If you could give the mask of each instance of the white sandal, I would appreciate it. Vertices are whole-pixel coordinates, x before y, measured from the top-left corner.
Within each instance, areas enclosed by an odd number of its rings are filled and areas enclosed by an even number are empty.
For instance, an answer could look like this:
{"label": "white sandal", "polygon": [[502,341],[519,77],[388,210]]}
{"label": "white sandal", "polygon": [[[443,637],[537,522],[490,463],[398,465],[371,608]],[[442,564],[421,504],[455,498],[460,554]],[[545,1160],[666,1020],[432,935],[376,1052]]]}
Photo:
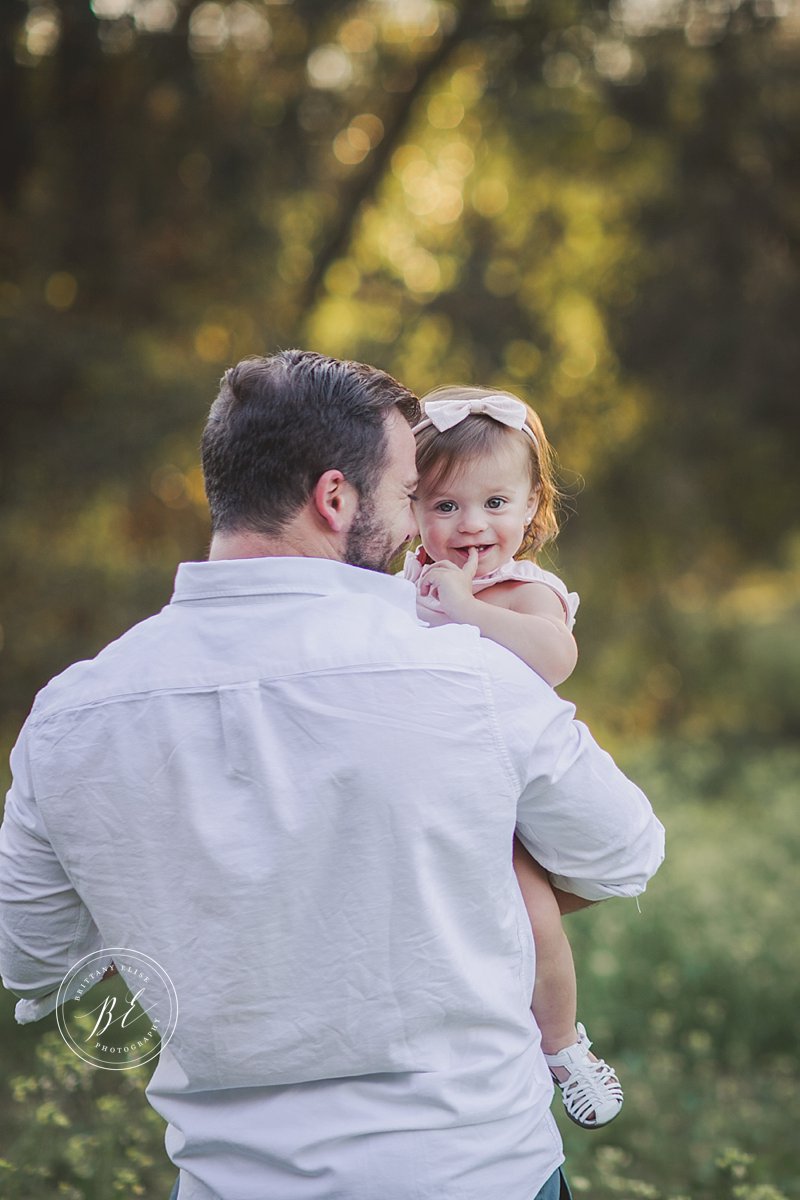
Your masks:
{"label": "white sandal", "polygon": [[[591,1129],[606,1125],[619,1114],[623,1101],[623,1092],[615,1071],[602,1060],[595,1060],[589,1057],[591,1044],[583,1024],[577,1023],[578,1042],[561,1050],[557,1054],[544,1054],[554,1080],[561,1089],[566,1114],[574,1122],[583,1128]],[[569,1072],[568,1078],[561,1082],[553,1072],[553,1068],[563,1068]]]}

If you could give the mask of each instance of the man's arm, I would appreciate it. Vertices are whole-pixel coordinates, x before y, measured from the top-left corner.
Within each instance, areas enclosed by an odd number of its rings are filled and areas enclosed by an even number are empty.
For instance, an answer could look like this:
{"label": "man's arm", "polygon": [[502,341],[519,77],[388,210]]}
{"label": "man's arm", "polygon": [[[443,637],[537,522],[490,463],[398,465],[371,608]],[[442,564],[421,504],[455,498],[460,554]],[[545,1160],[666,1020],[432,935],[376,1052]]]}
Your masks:
{"label": "man's arm", "polygon": [[587,901],[601,901],[615,896],[632,897],[642,893],[664,858],[664,829],[641,790],[624,775],[607,753],[600,749],[585,726],[574,719],[574,709],[519,663],[490,643],[484,643],[498,709],[499,735],[506,748],[518,796],[516,834],[541,866],[549,872],[554,888]]}
{"label": "man's arm", "polygon": [[664,830],[643,793],[596,743],[587,728],[573,719],[571,706],[558,704],[558,709],[531,756],[529,774],[518,804],[517,834],[533,855],[550,873],[553,887],[589,901],[640,895],[664,858]]}
{"label": "man's arm", "polygon": [[88,912],[68,878],[51,845],[35,798],[28,760],[26,729],[10,756],[14,781],[7,797],[3,822],[0,828],[0,972],[4,986],[23,999],[17,1009],[17,1020],[35,1020],[54,1009],[57,989],[69,969],[85,955],[101,947],[100,936]]}

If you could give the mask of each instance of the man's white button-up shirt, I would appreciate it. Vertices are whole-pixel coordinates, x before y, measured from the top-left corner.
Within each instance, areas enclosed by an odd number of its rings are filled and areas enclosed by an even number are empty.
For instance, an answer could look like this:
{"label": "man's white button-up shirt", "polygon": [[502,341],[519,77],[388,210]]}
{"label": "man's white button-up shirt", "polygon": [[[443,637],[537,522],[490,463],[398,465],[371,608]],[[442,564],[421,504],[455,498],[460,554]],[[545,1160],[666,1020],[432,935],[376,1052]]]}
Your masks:
{"label": "man's white button-up shirt", "polygon": [[514,829],[561,888],[588,899],[639,894],[663,857],[663,831],[641,791],[621,774],[562,700],[516,657],[464,626],[425,627],[416,620],[414,585],[404,580],[318,559],[278,558],[181,564],[172,603],[88,661],[72,666],[41,692],[12,755],[13,779],[0,838],[0,963],[5,984],[23,998],[18,1016],[25,1021],[48,1011],[63,974],[82,956],[101,947],[129,947],[155,958],[174,982],[181,1015],[147,1092],[168,1123],[167,1149],[181,1171],[181,1200],[529,1200],[562,1160],[560,1140],[549,1112],[552,1090],[529,1007],[534,974],[533,938],[510,861]]}

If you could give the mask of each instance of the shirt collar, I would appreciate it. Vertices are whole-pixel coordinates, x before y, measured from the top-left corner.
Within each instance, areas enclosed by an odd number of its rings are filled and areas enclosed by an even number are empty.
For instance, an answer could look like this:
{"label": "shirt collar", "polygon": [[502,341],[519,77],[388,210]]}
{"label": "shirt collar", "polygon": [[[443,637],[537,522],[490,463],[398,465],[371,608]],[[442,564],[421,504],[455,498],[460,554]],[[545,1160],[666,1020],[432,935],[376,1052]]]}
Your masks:
{"label": "shirt collar", "polygon": [[290,593],[324,595],[346,592],[371,594],[416,617],[416,594],[414,584],[398,576],[388,575],[332,560],[300,557],[269,557],[264,558],[215,560],[207,562],[187,562],[179,564],[171,603],[212,601],[226,598]]}

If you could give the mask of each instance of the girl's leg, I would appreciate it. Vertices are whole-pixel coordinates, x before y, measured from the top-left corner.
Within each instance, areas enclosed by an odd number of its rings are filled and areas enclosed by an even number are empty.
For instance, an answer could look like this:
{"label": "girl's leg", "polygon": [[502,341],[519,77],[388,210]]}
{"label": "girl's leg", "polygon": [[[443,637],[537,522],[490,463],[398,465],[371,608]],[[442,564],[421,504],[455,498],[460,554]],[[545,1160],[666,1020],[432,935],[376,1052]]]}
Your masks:
{"label": "girl's leg", "polygon": [[542,1035],[543,1053],[554,1054],[579,1040],[576,1026],[577,990],[573,959],[556,898],[546,873],[515,836],[513,847],[513,863],[533,932],[536,949],[536,975],[532,1003],[532,1009]]}
{"label": "girl's leg", "polygon": [[513,848],[513,863],[533,931],[536,948],[536,974],[532,1008],[542,1035],[542,1048],[552,1075],[561,1087],[567,1115],[583,1128],[594,1128],[606,1124],[618,1114],[623,1102],[623,1094],[615,1071],[591,1053],[591,1045],[583,1025],[577,1026],[576,1014],[577,998],[574,965],[570,947],[563,929],[558,903],[546,873],[515,837]]}

